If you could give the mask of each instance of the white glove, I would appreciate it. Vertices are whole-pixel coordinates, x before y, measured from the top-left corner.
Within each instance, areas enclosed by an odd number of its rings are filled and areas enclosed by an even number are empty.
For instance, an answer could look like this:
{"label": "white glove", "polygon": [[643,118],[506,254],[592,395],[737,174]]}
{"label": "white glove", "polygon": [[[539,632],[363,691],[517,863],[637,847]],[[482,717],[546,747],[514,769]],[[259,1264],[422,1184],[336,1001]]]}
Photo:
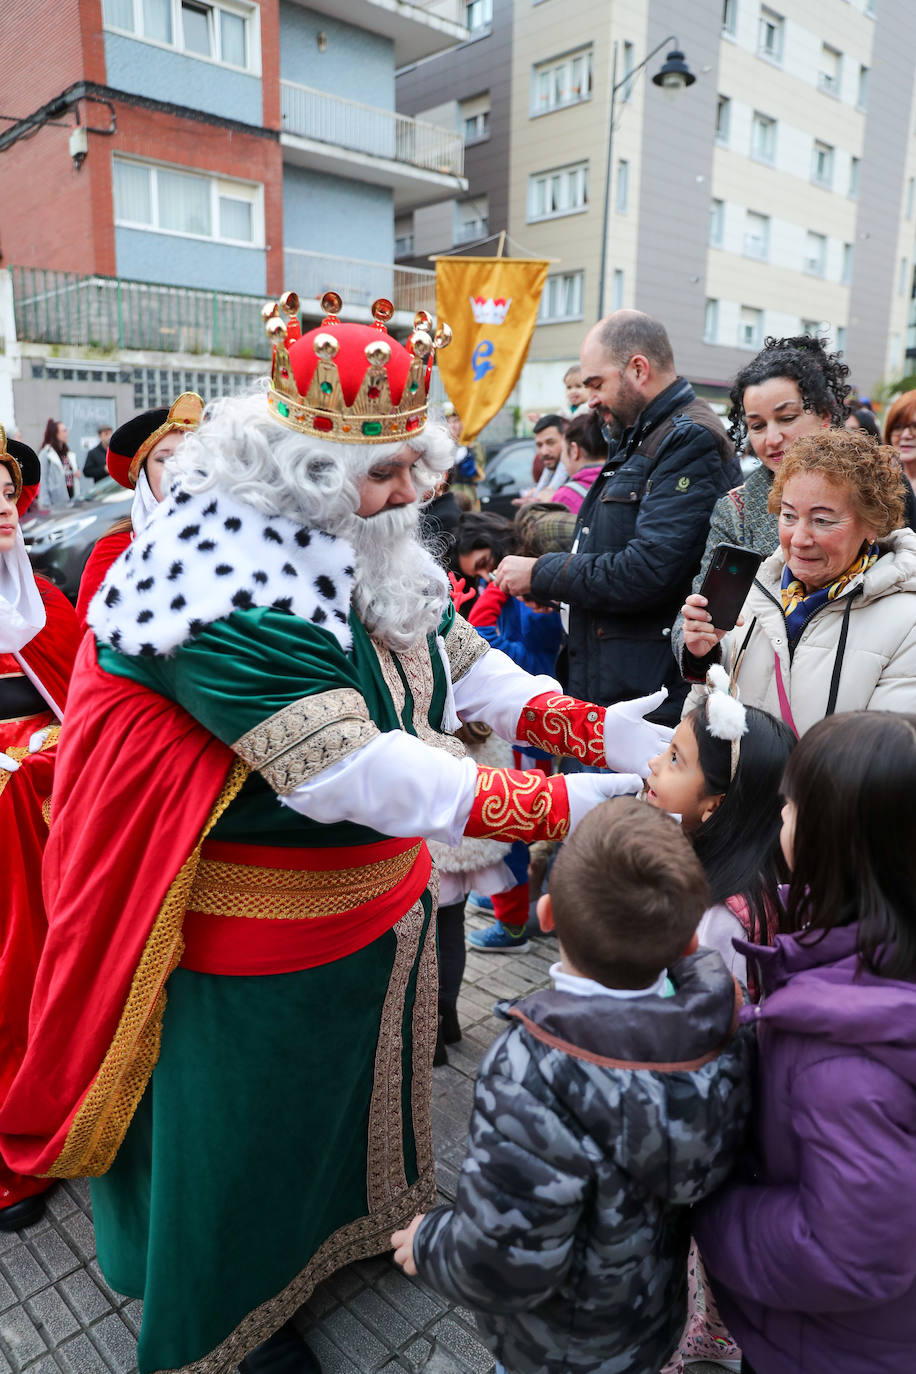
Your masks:
{"label": "white glove", "polygon": [[20,768],[20,763],[5,753],[0,752],[0,770],[12,773],[16,771]]}
{"label": "white glove", "polygon": [[31,734],[28,743],[28,749],[30,753],[38,752],[42,747],[46,740],[52,727],[47,726]]}
{"label": "white glove", "polygon": [[637,794],[642,790],[643,780],[640,775],[628,773],[576,773],[566,775],[566,783],[569,802],[570,830],[574,828],[592,808],[604,801],[620,795]]}
{"label": "white glove", "polygon": [[607,708],[604,723],[605,756],[609,768],[629,772],[638,772],[641,778],[648,777],[648,760],[666,750],[674,732],[673,728],[648,722],[643,717],[658,708],[667,697],[667,689],[663,687],[647,696],[615,704]]}

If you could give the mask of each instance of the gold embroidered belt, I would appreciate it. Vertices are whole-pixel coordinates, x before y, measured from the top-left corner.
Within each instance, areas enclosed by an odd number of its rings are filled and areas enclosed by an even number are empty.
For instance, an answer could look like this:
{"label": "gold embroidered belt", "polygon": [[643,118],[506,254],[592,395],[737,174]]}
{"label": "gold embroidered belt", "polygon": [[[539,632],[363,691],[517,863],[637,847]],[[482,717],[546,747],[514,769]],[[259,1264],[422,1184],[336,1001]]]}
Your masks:
{"label": "gold embroidered belt", "polygon": [[286,972],[332,961],[365,946],[391,927],[414,904],[428,883],[431,863],[425,842],[415,839],[394,839],[353,848],[310,850],[205,841],[188,902],[183,929],[185,948],[181,966],[200,972],[231,974]]}

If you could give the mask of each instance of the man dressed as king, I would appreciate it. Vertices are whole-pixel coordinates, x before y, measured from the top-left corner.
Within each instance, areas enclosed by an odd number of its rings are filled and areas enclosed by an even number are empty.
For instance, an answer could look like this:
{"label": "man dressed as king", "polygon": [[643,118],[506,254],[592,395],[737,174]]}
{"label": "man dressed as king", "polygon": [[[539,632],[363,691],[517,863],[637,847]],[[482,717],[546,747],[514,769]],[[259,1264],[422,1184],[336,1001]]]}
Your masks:
{"label": "man dressed as king", "polygon": [[[391,303],[376,302],[372,326],[339,321],[340,298],[329,292],[322,326],[301,336],[294,294],[264,309],[275,349],[270,380],[257,394],[218,401],[171,462],[172,487],[96,593],[71,686],[56,772],[44,877],[49,927],[32,1003],[28,1049],[0,1113],[0,1150],[13,1170],[62,1177],[90,1175],[99,1261],[112,1288],[143,1301],[139,1372],[303,1374],[320,1366],[289,1320],[318,1283],[347,1263],[387,1250],[391,1233],[435,1201],[429,1103],[436,1024],[435,877],[425,840],[561,838],[598,801],[639,786],[660,731],[642,718],[662,697],[605,709],[564,697],[553,679],[526,675],[452,612],[446,578],[418,536],[419,503],[452,464],[452,441],[425,413],[432,364],[449,331],[420,314],[406,347],[386,333]],[[453,735],[461,722],[485,719],[500,735],[623,772],[555,776],[476,766]]]}

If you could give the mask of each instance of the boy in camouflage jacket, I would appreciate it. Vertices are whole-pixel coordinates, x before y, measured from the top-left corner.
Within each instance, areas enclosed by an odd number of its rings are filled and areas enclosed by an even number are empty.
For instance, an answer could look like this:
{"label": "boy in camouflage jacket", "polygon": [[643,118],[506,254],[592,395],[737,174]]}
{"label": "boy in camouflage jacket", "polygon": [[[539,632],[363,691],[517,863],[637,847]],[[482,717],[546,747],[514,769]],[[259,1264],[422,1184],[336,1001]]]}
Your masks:
{"label": "boy in camouflage jacket", "polygon": [[750,1037],[736,1029],[741,993],[717,952],[696,950],[695,930],[708,898],[702,868],[674,820],[632,798],[618,798],[593,809],[560,851],[539,913],[546,929],[555,924],[562,958],[551,969],[554,987],[496,1008],[512,1024],[487,1052],[478,1076],[468,1149],[454,1206],[435,1209],[392,1237],[396,1260],[446,1298],[475,1310],[481,1335],[510,1374],[655,1374],[677,1345],[686,1317],[686,1277],[691,1205],[713,1192],[729,1174],[741,1148],[750,1102]]}

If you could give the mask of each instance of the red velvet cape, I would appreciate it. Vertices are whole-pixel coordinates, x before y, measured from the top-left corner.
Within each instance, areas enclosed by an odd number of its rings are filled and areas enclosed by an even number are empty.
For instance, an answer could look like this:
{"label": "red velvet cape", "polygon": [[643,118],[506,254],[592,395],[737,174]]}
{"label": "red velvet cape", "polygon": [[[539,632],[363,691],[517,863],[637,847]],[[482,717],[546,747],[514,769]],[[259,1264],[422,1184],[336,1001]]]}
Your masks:
{"label": "red velvet cape", "polygon": [[81,629],[85,629],[89,604],[101,585],[108,570],[129,545],[133,538],[133,532],[130,528],[103,535],[96,543],[84,567],[80,583],[76,606],[76,613]]}
{"label": "red velvet cape", "polygon": [[45,608],[47,624],[20,652],[21,656],[58,705],[63,708],[66,701],[69,683],[80,640],[81,630],[73,608],[62,592],[44,577],[37,574],[35,580]]}
{"label": "red velvet cape", "polygon": [[77,657],[57,759],[43,880],[48,929],[33,993],[26,1055],[0,1112],[0,1150],[9,1165],[20,1172],[65,1175],[104,1172],[113,1157],[155,1062],[166,980],[181,953],[180,925],[163,935],[161,916],[182,873],[194,874],[192,857],[228,776],[239,772],[232,752],[179,707],[154,692],[99,669],[93,637],[86,634]]}

